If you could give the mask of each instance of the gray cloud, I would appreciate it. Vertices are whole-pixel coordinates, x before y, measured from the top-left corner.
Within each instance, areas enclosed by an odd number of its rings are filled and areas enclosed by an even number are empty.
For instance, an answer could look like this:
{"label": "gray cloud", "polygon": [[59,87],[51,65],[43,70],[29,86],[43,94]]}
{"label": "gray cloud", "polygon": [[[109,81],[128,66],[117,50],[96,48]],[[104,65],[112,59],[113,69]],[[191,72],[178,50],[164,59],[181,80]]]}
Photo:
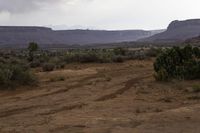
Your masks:
{"label": "gray cloud", "polygon": [[198,0],[138,0],[0,0],[0,25],[41,25],[67,25],[70,27],[74,25],[81,25],[81,27],[94,27],[97,29],[149,29],[166,28],[166,27],[170,21],[179,19],[180,20],[185,19],[196,18],[200,18],[200,7],[199,9],[200,1]]}
{"label": "gray cloud", "polygon": [[67,1],[65,0],[0,0],[0,12],[1,12],[5,11],[3,12],[18,13],[27,12],[38,9],[42,8],[43,5],[48,4],[56,4],[61,2],[62,1]]}

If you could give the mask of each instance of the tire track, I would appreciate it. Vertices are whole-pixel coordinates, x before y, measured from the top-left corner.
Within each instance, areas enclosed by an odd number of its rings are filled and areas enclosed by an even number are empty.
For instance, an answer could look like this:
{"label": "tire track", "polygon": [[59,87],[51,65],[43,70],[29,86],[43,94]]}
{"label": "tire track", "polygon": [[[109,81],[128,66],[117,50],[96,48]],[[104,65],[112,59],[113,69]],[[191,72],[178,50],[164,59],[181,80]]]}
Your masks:
{"label": "tire track", "polygon": [[127,81],[125,85],[126,86],[122,88],[117,90],[114,92],[110,94],[105,95],[95,100],[95,101],[99,102],[100,101],[105,101],[110,100],[115,98],[119,95],[121,95],[130,89],[134,84],[138,83],[138,81],[139,81],[146,78],[153,76],[151,75],[147,75],[149,76],[142,77],[138,77]]}
{"label": "tire track", "polygon": [[[54,105],[33,105],[35,106],[31,106],[18,108],[7,110],[0,112],[0,118],[9,117],[14,115],[18,115],[26,112],[31,110],[42,109],[40,108],[48,107],[48,108]],[[80,103],[80,104],[69,105],[60,107],[61,108],[54,109],[44,113],[40,113],[39,115],[49,115],[57,113],[63,111],[68,110],[79,109],[85,106],[86,106],[88,105],[84,103]]]}
{"label": "tire track", "polygon": [[68,92],[68,91],[76,88],[84,84],[86,84],[84,83],[93,78],[97,78],[96,74],[90,77],[87,77],[83,79],[78,81],[79,83],[75,85],[69,86],[68,86],[64,89],[62,89],[52,92],[45,94],[35,96],[24,99],[25,100],[30,100],[35,99],[40,97],[44,97],[56,94]]}
{"label": "tire track", "polygon": [[58,113],[63,111],[67,111],[75,109],[79,109],[83,108],[83,107],[88,105],[89,104],[81,103],[79,104],[69,105],[58,108],[59,109],[54,109],[44,113],[40,113],[39,115],[50,115]]}
{"label": "tire track", "polygon": [[2,118],[15,115],[24,113],[28,111],[33,109],[37,109],[43,107],[45,107],[45,105],[33,105],[35,106],[31,106],[19,108],[12,109],[0,112],[0,118]]}

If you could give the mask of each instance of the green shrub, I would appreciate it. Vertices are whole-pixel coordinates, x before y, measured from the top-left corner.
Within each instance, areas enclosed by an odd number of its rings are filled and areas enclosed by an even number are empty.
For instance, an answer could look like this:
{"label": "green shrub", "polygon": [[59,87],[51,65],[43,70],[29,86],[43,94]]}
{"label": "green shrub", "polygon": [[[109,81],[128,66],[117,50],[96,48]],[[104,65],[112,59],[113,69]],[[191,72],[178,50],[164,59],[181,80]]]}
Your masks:
{"label": "green shrub", "polygon": [[135,51],[131,51],[127,52],[126,58],[127,57],[129,59],[137,59],[142,60],[146,58],[146,52],[145,54],[144,50],[139,50]]}
{"label": "green shrub", "polygon": [[55,65],[51,63],[45,63],[42,67],[43,71],[48,72],[49,71],[53,71],[55,67]]}
{"label": "green shrub", "polygon": [[28,48],[29,54],[28,61],[33,61],[34,59],[34,52],[38,50],[38,44],[34,42],[30,42]]}
{"label": "green shrub", "polygon": [[169,80],[169,76],[166,70],[163,68],[164,69],[160,69],[157,73],[154,74],[154,78],[158,81],[168,81]]}
{"label": "green shrub", "polygon": [[86,63],[97,62],[98,60],[98,55],[95,53],[91,51],[90,52],[82,53],[80,57],[79,56],[79,61],[82,63]]}
{"label": "green shrub", "polygon": [[31,62],[29,63],[31,64],[29,64],[31,68],[34,68],[42,66],[41,65],[40,61],[39,60],[35,60]]}
{"label": "green shrub", "polygon": [[23,66],[18,64],[0,64],[0,86],[3,87],[13,87],[23,85],[31,85],[35,83],[36,79],[32,73],[31,74],[30,70]]}
{"label": "green shrub", "polygon": [[113,53],[109,51],[104,51],[100,53],[98,53],[98,61],[96,62],[103,63],[108,63],[112,62]]}
{"label": "green shrub", "polygon": [[67,53],[64,57],[64,61],[67,63],[79,62],[80,54],[76,53],[69,52],[71,53]]}
{"label": "green shrub", "polygon": [[107,50],[97,50],[93,49],[91,50],[87,50],[75,51],[67,53],[64,57],[64,61],[67,63],[79,62],[82,63],[107,63],[112,61],[112,52],[111,52]]}
{"label": "green shrub", "polygon": [[[170,48],[172,49],[167,49],[163,50],[157,58],[154,64],[154,69],[158,76],[156,77],[160,77],[159,75],[161,74],[162,76],[163,70],[162,70],[163,68],[166,74],[167,72],[167,77],[170,79],[174,78],[177,79],[196,79],[200,78],[200,59],[198,55],[199,53],[199,49],[197,48],[193,48],[190,46],[185,46],[184,48],[176,47]],[[157,78],[156,78],[157,80],[159,79]],[[162,78],[161,79],[162,81]]]}
{"label": "green shrub", "polygon": [[58,56],[55,57],[48,61],[52,64],[54,64],[56,69],[63,69],[65,67],[65,63],[63,59],[60,57],[56,57]]}
{"label": "green shrub", "polygon": [[127,51],[127,49],[123,48],[119,48],[121,47],[117,48],[114,48],[113,51],[115,55],[120,55],[125,56]]}
{"label": "green shrub", "polygon": [[64,62],[62,63],[58,63],[56,66],[57,69],[64,69],[65,67],[65,63]]}

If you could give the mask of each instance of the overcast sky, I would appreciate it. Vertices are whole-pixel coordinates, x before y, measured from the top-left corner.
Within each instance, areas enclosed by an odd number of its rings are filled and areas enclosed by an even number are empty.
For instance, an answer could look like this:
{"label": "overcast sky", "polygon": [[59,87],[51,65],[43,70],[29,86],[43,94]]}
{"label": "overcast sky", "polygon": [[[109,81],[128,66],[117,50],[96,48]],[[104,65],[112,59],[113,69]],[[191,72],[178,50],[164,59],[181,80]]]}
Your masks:
{"label": "overcast sky", "polygon": [[70,27],[79,28],[108,29],[159,29],[166,28],[170,21],[175,20],[181,20],[195,18],[200,18],[200,0],[0,0],[0,25],[21,25],[46,26],[57,25],[56,28],[66,28]]}

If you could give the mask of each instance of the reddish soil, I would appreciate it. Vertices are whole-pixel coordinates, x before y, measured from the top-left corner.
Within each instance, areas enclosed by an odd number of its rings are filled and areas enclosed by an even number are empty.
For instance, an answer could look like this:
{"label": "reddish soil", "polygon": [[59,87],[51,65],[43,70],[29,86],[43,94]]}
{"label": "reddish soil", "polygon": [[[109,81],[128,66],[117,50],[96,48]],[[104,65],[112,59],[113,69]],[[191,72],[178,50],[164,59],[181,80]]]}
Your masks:
{"label": "reddish soil", "polygon": [[[39,84],[37,87],[25,87],[10,91],[0,91],[0,133],[200,133],[200,93],[196,93],[192,92],[192,85],[200,83],[200,80],[188,81],[172,81],[167,83],[154,81],[152,60],[146,60],[144,61],[129,61],[124,63],[114,64],[68,64],[64,70],[49,72],[38,72]],[[65,77],[65,81],[57,81],[51,79],[59,79],[60,76]]]}

